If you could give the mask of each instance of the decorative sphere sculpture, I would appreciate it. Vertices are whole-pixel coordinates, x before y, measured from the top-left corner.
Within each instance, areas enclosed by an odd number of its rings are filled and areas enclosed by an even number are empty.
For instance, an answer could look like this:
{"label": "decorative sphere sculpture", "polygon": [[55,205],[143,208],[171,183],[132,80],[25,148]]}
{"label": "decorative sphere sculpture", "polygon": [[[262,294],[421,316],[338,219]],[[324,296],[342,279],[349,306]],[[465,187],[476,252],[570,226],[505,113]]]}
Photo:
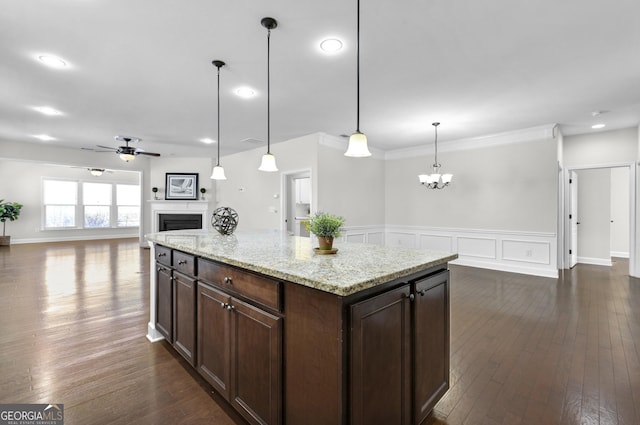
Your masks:
{"label": "decorative sphere sculpture", "polygon": [[239,219],[237,212],[234,209],[226,207],[220,207],[215,209],[212,216],[211,223],[215,230],[224,235],[229,235],[233,233],[238,225]]}

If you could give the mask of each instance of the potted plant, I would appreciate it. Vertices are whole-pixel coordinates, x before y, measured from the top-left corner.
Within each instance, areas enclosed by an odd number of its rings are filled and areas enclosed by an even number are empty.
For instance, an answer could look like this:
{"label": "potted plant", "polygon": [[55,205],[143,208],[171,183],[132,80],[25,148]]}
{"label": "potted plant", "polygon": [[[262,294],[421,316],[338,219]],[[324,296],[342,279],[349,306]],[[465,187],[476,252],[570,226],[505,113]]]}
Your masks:
{"label": "potted plant", "polygon": [[17,220],[19,216],[21,209],[23,205],[13,202],[4,202],[4,200],[0,200],[0,220],[3,224],[3,233],[1,238],[0,236],[0,246],[6,246],[10,245],[10,236],[5,236],[6,224],[6,220],[12,221]]}
{"label": "potted plant", "polygon": [[334,238],[341,236],[342,227],[345,221],[343,217],[323,212],[316,212],[309,220],[307,226],[307,230],[312,233],[318,238],[320,251],[331,251]]}

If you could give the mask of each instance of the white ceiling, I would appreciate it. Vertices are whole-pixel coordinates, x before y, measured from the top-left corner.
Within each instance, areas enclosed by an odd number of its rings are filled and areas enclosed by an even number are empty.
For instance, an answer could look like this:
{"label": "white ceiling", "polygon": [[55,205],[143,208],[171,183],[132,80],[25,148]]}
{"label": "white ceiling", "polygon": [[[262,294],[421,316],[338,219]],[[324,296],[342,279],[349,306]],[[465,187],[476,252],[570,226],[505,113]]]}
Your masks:
{"label": "white ceiling", "polygon": [[[356,123],[356,1],[242,0],[0,0],[0,141],[52,144],[67,147],[118,146],[113,137],[119,134],[143,138],[138,147],[165,155],[215,157],[215,145],[204,145],[199,138],[216,136],[216,70],[211,61],[218,58],[228,64],[221,70],[221,155],[262,145],[242,141],[256,138],[266,146],[266,29],[259,24],[262,17],[273,16],[280,23],[271,36],[271,143],[321,131],[335,135],[352,134]],[[432,121],[441,121],[438,138],[441,142],[557,123],[566,135],[590,132],[593,123],[606,122],[605,130],[637,126],[640,120],[640,3],[636,0],[483,0],[361,0],[361,130],[368,136],[370,145],[383,151],[418,146],[433,141]],[[327,36],[340,37],[346,45],[340,54],[329,56],[320,52],[318,43]],[[67,60],[70,66],[63,70],[48,69],[34,58],[43,53],[54,54]],[[233,93],[242,84],[255,88],[257,96],[247,101]],[[43,116],[31,108],[46,105],[64,112],[62,116]],[[45,133],[57,138],[43,143],[32,136]],[[598,117],[591,116],[597,110],[611,111]]]}

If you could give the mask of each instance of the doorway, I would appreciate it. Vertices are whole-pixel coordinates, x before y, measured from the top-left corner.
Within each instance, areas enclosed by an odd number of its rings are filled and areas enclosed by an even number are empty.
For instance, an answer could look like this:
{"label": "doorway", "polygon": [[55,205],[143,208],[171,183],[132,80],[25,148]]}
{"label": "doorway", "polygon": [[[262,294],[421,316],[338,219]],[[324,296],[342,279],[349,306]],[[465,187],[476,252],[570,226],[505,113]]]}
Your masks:
{"label": "doorway", "polygon": [[304,223],[307,220],[312,209],[312,201],[313,197],[312,188],[311,169],[287,173],[283,173],[283,203],[282,207],[283,215],[283,228],[287,234],[297,236],[309,236]]}
{"label": "doorway", "polygon": [[579,262],[588,264],[611,265],[611,257],[629,257],[629,275],[635,276],[635,240],[629,235],[635,235],[635,164],[612,164],[598,166],[572,167],[565,170],[565,212],[564,235],[565,249],[563,257],[565,267],[570,268]]}

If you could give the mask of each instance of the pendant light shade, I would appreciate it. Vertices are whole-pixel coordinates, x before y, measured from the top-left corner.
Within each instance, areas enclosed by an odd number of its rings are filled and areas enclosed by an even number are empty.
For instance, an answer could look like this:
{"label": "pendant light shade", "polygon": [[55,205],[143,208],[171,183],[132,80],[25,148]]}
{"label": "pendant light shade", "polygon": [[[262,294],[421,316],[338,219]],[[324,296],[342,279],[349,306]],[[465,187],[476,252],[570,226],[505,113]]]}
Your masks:
{"label": "pendant light shade", "polygon": [[210,178],[216,180],[226,180],[224,169],[220,164],[220,146],[221,142],[220,135],[220,68],[224,66],[225,62],[219,60],[215,60],[211,62],[217,69],[217,164],[213,169],[212,174]]}
{"label": "pendant light shade", "polygon": [[357,41],[356,45],[357,49],[357,116],[356,131],[350,136],[349,141],[348,148],[344,155],[350,157],[365,157],[372,156],[368,148],[366,135],[360,132],[359,125],[360,109],[359,105],[360,101],[360,28],[360,0],[357,0]]}
{"label": "pendant light shade", "polygon": [[257,170],[267,172],[277,172],[278,170],[276,163],[275,156],[272,155],[270,151],[270,38],[271,30],[277,28],[277,22],[274,18],[266,17],[261,20],[261,25],[268,29],[267,36],[267,153],[262,156],[262,160],[259,169]]}

